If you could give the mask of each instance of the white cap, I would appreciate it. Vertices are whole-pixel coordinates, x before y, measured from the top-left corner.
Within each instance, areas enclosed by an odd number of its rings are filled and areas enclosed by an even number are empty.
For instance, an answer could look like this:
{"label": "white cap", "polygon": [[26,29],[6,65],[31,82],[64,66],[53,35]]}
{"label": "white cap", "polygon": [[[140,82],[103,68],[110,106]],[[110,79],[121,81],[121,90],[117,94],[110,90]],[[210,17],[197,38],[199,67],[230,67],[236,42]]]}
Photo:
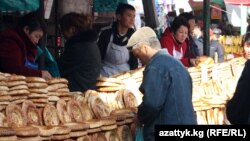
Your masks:
{"label": "white cap", "polygon": [[128,41],[127,46],[127,47],[131,47],[142,41],[152,37],[157,37],[156,34],[152,28],[145,26],[143,27],[142,27],[136,30],[132,35]]}

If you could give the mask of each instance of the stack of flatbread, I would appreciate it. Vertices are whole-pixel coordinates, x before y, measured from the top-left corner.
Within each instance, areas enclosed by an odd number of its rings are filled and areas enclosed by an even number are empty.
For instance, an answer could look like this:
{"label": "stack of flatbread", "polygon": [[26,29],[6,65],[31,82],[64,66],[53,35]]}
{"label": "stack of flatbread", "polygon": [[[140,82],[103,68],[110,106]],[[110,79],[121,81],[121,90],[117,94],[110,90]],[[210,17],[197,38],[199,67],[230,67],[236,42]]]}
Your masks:
{"label": "stack of flatbread", "polygon": [[132,123],[135,116],[135,115],[132,111],[131,109],[117,109],[119,110],[115,110],[110,113],[110,116],[116,119],[117,123],[118,126]]}
{"label": "stack of flatbread", "polygon": [[39,129],[35,127],[31,126],[27,126],[23,127],[17,127],[13,129],[16,131],[16,134],[18,138],[18,140],[23,140],[30,141],[37,140],[35,141],[41,140],[40,133]]}
{"label": "stack of flatbread", "polygon": [[26,77],[25,76],[17,75],[13,75],[15,74],[8,76],[7,79],[7,84],[9,89],[8,94],[9,95],[11,96],[11,102],[18,104],[20,104],[27,99],[27,98],[30,93],[28,89],[26,81]]}
{"label": "stack of flatbread", "polygon": [[86,123],[89,125],[89,129],[87,129],[88,134],[91,134],[96,133],[101,131],[101,128],[103,125],[102,121],[99,119],[91,119],[83,122]]}
{"label": "stack of flatbread", "polygon": [[104,77],[97,78],[98,81],[96,85],[98,87],[97,90],[101,92],[112,92],[117,91],[125,86],[124,85],[124,84],[122,80],[118,78],[113,78],[109,77],[111,78],[105,77]]}
{"label": "stack of flatbread", "polygon": [[68,127],[60,125],[54,127],[55,131],[52,137],[52,140],[66,140],[70,138],[71,129]]}
{"label": "stack of flatbread", "polygon": [[192,79],[192,83],[194,84],[198,84],[201,83],[201,69],[198,67],[191,67],[187,68],[187,69]]}
{"label": "stack of flatbread", "polygon": [[116,119],[112,117],[108,117],[110,118],[102,118],[101,120],[103,124],[103,126],[101,128],[102,131],[108,131],[113,130],[117,128]]}
{"label": "stack of flatbread", "polygon": [[85,123],[79,123],[73,122],[71,123],[64,123],[64,127],[65,126],[71,129],[70,136],[72,138],[79,138],[87,135],[88,134],[87,129],[89,129],[89,124]]}
{"label": "stack of flatbread", "polygon": [[131,77],[131,78],[135,79],[136,83],[141,84],[142,82],[143,76],[143,72],[145,68],[146,67],[141,67],[134,70],[132,70],[130,71]]}
{"label": "stack of flatbread", "polygon": [[138,106],[136,97],[135,96],[132,92],[126,89],[124,89],[123,92],[123,98],[124,104],[126,108],[134,108]]}
{"label": "stack of flatbread", "polygon": [[72,96],[70,94],[69,96],[68,81],[66,79],[62,78],[53,78],[48,80],[47,79],[47,83],[49,86],[47,87],[49,99],[49,102],[55,105],[56,101],[60,100],[58,99],[64,99],[62,100],[68,101],[70,100]]}
{"label": "stack of flatbread", "polygon": [[3,141],[16,141],[17,139],[16,132],[13,128],[7,127],[0,127],[0,140]]}
{"label": "stack of flatbread", "polygon": [[9,89],[7,83],[6,84],[7,78],[3,73],[0,73],[0,111],[4,110],[9,103],[11,99],[11,96],[9,95],[8,94]]}
{"label": "stack of flatbread", "polygon": [[48,87],[48,84],[47,84],[45,79],[38,77],[27,77],[26,80],[30,93],[30,95],[28,95],[28,100],[32,101],[36,106],[37,107],[44,107],[48,102],[48,98],[47,93],[49,92],[45,89]]}

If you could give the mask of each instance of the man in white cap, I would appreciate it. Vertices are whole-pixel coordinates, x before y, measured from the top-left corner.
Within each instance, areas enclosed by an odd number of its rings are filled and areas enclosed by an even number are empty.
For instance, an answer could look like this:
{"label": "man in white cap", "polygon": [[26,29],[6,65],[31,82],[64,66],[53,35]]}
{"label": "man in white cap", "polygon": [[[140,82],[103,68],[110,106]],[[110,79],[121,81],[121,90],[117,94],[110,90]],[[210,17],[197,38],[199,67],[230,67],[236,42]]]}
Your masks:
{"label": "man in white cap", "polygon": [[155,139],[154,134],[155,136],[155,125],[165,124],[166,125],[185,125],[183,124],[193,125],[197,124],[196,118],[192,102],[192,81],[190,76],[188,72],[185,68],[180,61],[175,59],[166,52],[168,50],[162,49],[159,41],[155,33],[151,28],[147,27],[142,27],[135,32],[131,37],[128,42],[127,46],[130,47],[133,54],[140,59],[142,65],[145,65],[145,69],[143,73],[143,81],[139,89],[143,94],[143,100],[141,104],[138,108],[138,118],[139,122],[143,125],[143,136],[145,141],[154,141]]}

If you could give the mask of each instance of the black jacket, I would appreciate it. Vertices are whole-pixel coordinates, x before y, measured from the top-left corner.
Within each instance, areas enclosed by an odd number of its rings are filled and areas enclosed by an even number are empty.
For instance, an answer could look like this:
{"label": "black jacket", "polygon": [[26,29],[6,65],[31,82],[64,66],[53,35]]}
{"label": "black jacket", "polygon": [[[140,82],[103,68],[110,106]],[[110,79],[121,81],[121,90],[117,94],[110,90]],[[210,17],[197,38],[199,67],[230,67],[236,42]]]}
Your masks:
{"label": "black jacket", "polygon": [[66,42],[65,46],[65,50],[61,56],[60,60],[59,61],[59,65],[61,73],[61,76],[65,78],[69,81],[69,87],[70,91],[85,91],[89,89],[95,89],[96,79],[100,75],[101,63],[101,59],[100,52],[97,45],[96,41],[97,39],[97,34],[93,31],[92,30],[88,31],[82,32],[72,37]]}
{"label": "black jacket", "polygon": [[250,60],[248,60],[245,64],[245,66],[241,76],[237,84],[236,90],[234,95],[232,99],[227,103],[226,108],[226,114],[229,121],[233,124],[250,124],[249,120],[250,118],[250,85],[249,87],[250,81]]}

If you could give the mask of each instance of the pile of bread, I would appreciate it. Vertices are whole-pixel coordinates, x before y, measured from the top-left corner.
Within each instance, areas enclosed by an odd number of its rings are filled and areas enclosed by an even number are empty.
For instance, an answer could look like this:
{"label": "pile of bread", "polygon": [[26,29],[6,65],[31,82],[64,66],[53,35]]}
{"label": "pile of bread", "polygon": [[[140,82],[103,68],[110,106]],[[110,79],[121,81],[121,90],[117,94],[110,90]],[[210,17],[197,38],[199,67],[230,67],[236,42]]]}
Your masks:
{"label": "pile of bread", "polygon": [[[84,93],[78,92],[69,92],[67,80],[62,78],[55,78],[48,80],[38,77],[26,77],[18,75],[13,75],[4,73],[0,73],[0,140],[33,140],[65,140],[67,139],[83,141],[93,141],[100,140],[107,141],[111,140],[120,141],[132,141],[131,127],[134,127],[133,123],[137,106],[133,102],[131,105],[131,99],[128,99],[132,94],[124,90],[118,95],[120,96],[119,105],[116,105],[111,108],[101,97],[98,92],[89,90]],[[111,102],[112,103],[118,103],[116,102]]]}
{"label": "pile of bread", "polygon": [[188,69],[193,81],[193,97],[192,99],[195,111],[197,116],[197,120],[199,124],[230,124],[227,119],[225,112],[225,103],[232,98],[235,91],[238,80],[244,67],[244,63],[247,61],[243,57],[239,57],[222,63],[206,65],[201,65],[197,67],[192,67]]}

